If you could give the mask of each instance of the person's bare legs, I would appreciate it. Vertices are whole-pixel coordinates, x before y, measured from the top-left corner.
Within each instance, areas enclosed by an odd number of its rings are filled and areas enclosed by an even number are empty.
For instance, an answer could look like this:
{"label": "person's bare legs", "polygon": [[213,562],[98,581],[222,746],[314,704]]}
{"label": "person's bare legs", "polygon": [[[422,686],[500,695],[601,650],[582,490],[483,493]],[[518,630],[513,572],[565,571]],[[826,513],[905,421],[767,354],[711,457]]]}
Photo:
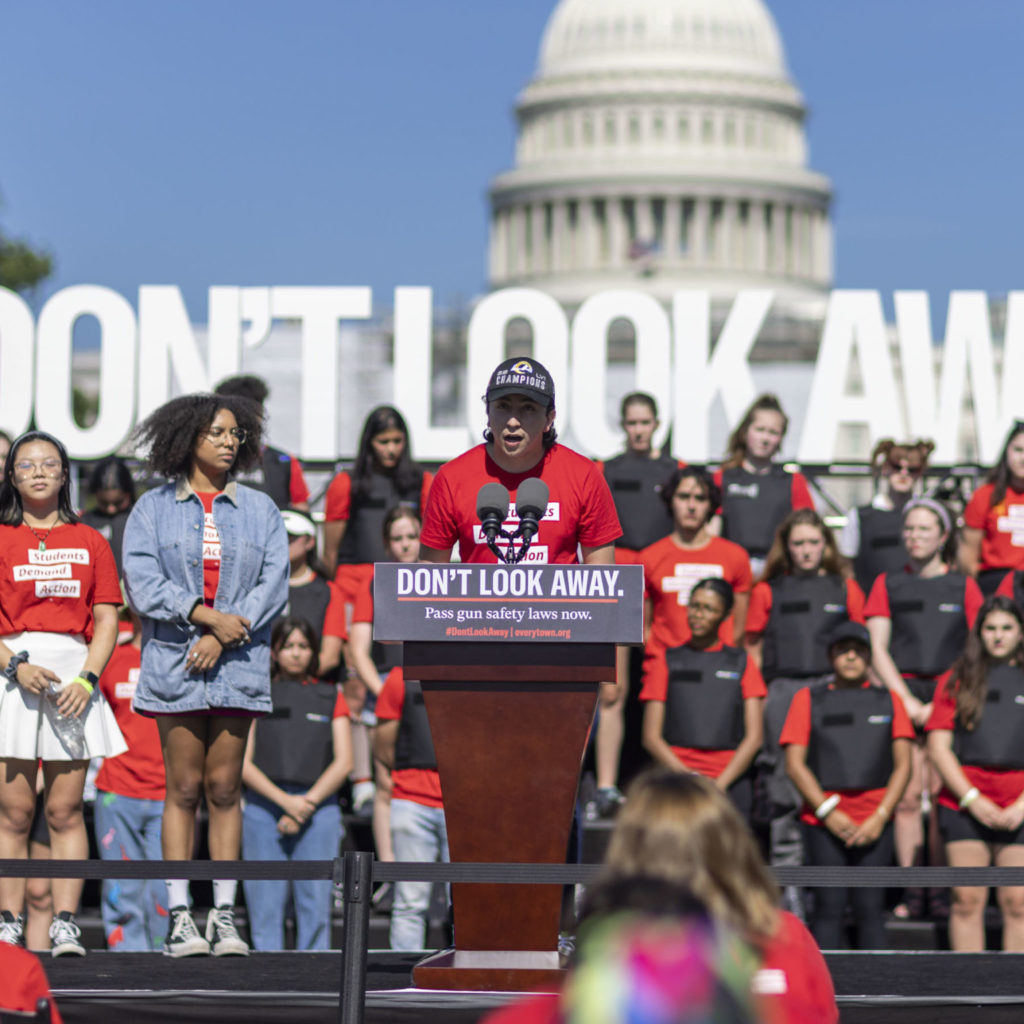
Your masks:
{"label": "person's bare legs", "polygon": [[[25,933],[26,947],[31,950],[42,951],[50,949],[49,929],[54,913],[51,885],[51,878],[46,877],[28,879],[26,883],[26,910]],[[29,856],[31,860],[50,860],[51,853],[49,845],[30,839]]]}
{"label": "person's bare legs", "polygon": [[596,784],[599,790],[617,786],[624,733],[624,709],[629,686],[630,658],[630,647],[620,645],[616,650],[616,682],[601,684],[599,690],[599,712],[595,743]]}
{"label": "person's bare legs", "polygon": [[[985,948],[984,911],[988,895],[987,887],[961,887],[953,887],[949,923],[949,939],[951,949],[956,952],[982,952]],[[989,846],[981,840],[957,840],[946,844],[946,855],[950,867],[986,867],[991,864],[992,856]]]}
{"label": "person's bare legs", "polygon": [[209,822],[208,840],[211,860],[237,861],[240,855],[242,822],[241,801],[241,782],[243,755],[252,718],[240,716],[219,716],[208,718],[208,742],[203,779]]}
{"label": "person's bare legs", "polygon": [[390,811],[392,791],[391,773],[378,759],[374,758],[375,780],[375,791],[372,824],[372,828],[377,857],[381,862],[394,862],[394,856],[390,824]]}
{"label": "person's bare legs", "polygon": [[[1008,952],[1024,952],[1024,887],[1014,886],[1012,887],[1000,887],[997,891],[998,902],[1002,912],[1003,923],[1002,949]],[[1007,844],[995,847],[994,862],[998,867],[1024,867],[1024,846]]]}
{"label": "person's bare legs", "polygon": [[166,782],[166,795],[162,819],[161,846],[164,860],[187,860],[192,858],[194,852],[196,815],[203,784],[208,718],[200,716],[158,716],[157,722],[165,764]]}
{"label": "person's bare legs", "polygon": [[[29,836],[35,808],[37,766],[34,760],[3,758],[0,762],[0,859],[27,859],[29,850]],[[16,916],[22,914],[25,902],[26,880],[0,875],[0,910],[8,911]]]}
{"label": "person's bare legs", "polygon": [[[74,761],[44,761],[43,766],[45,785],[45,808],[50,837],[51,857],[58,860],[86,860],[89,856],[88,837],[83,814],[83,796],[88,760]],[[77,912],[84,883],[82,879],[53,878],[51,885],[54,913],[69,912],[73,914]]]}

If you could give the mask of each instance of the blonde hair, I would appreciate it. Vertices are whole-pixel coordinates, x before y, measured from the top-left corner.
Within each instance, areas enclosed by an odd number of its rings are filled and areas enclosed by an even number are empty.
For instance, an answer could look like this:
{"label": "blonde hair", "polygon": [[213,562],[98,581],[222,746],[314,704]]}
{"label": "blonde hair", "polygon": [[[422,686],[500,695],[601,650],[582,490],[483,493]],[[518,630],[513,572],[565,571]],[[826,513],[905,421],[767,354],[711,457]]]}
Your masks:
{"label": "blonde hair", "polygon": [[755,939],[772,937],[778,926],[779,889],[758,852],[754,838],[727,796],[710,780],[701,776],[659,768],[642,772],[630,787],[610,839],[602,879],[639,875],[662,879],[688,887],[715,917]]}

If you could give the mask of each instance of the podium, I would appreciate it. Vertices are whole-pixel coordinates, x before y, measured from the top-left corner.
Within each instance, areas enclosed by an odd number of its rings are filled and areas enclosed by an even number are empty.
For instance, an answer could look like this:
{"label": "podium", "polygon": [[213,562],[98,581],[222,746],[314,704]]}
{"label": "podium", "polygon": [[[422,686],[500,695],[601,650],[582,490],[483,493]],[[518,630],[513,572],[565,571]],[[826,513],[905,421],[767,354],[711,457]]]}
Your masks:
{"label": "podium", "polygon": [[[452,862],[566,863],[582,761],[595,712],[599,683],[615,679],[615,644],[642,641],[642,568],[638,566],[402,566],[377,564],[375,572],[375,640],[404,640],[404,676],[421,681],[439,771]],[[454,883],[452,891],[455,948],[427,958],[413,969],[414,984],[425,989],[522,990],[559,987],[562,976],[556,952],[563,891],[559,885]]]}

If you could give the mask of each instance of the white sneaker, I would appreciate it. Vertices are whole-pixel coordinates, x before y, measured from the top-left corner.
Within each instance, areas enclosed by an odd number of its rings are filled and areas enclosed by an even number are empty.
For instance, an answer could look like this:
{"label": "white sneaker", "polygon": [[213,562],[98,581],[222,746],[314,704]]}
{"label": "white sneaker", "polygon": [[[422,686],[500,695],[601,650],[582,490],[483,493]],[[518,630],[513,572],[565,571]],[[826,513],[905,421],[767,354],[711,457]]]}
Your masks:
{"label": "white sneaker", "polygon": [[86,951],[81,941],[81,932],[71,912],[64,911],[55,916],[49,930],[49,937],[51,941],[51,955],[55,957],[70,955],[84,956]]}
{"label": "white sneaker", "polygon": [[17,946],[24,947],[24,915],[15,915],[9,911],[0,911],[0,941]]}
{"label": "white sneaker", "polygon": [[250,950],[248,945],[238,933],[234,920],[234,908],[225,904],[210,911],[206,927],[206,939],[214,956],[247,956]]}
{"label": "white sneaker", "polygon": [[209,955],[211,946],[200,933],[188,908],[184,906],[171,908],[168,935],[163,948],[164,954],[175,958],[192,956]]}
{"label": "white sneaker", "polygon": [[374,782],[368,780],[364,780],[359,782],[354,783],[352,787],[352,800],[353,812],[357,814],[364,813],[372,808],[376,790]]}

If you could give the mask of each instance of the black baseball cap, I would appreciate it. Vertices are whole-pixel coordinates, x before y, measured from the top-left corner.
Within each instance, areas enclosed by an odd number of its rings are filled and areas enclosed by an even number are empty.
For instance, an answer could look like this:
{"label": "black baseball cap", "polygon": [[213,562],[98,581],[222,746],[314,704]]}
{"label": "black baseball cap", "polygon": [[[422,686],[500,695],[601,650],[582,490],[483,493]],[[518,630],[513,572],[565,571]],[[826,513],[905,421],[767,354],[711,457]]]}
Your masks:
{"label": "black baseball cap", "polygon": [[544,406],[553,406],[555,399],[554,381],[545,367],[533,358],[511,358],[500,363],[492,373],[485,394],[486,401],[514,394],[522,394],[534,399]]}
{"label": "black baseball cap", "polygon": [[865,626],[847,619],[837,625],[829,632],[827,644],[829,651],[835,646],[845,641],[854,641],[862,645],[869,650],[871,649],[871,640],[869,632]]}

